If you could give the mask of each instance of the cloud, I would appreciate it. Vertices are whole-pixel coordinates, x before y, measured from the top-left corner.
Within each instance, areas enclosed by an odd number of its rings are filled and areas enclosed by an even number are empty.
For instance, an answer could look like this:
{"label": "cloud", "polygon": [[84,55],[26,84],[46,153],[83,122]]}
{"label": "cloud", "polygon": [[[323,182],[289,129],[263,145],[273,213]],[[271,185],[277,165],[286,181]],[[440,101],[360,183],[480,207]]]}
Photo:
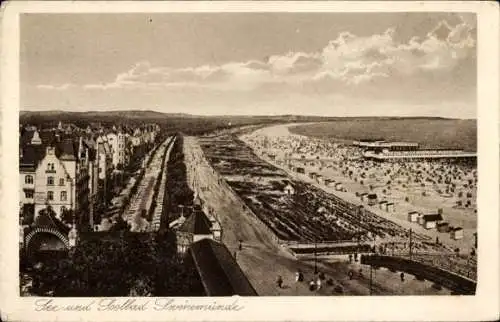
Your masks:
{"label": "cloud", "polygon": [[[147,61],[138,62],[128,70],[118,74],[111,82],[82,85],[83,89],[93,91],[128,89],[164,90],[195,88],[218,91],[261,91],[274,92],[291,90],[317,94],[337,92],[364,93],[360,89],[375,88],[382,85],[395,88],[403,81],[410,83],[413,78],[434,80],[438,75],[451,75],[453,70],[465,65],[467,60],[475,59],[475,23],[469,19],[461,18],[459,23],[452,25],[444,20],[429,29],[428,33],[420,38],[414,37],[405,42],[397,41],[397,29],[389,28],[382,33],[365,36],[359,36],[349,32],[343,32],[316,52],[290,52],[280,55],[273,55],[261,60],[252,60],[241,62],[232,62],[216,66],[206,65],[196,67],[180,68],[153,66]],[[39,85],[40,89],[63,90],[69,88],[69,84],[59,86]]]}
{"label": "cloud", "polygon": [[45,84],[37,85],[37,88],[43,90],[47,90],[62,91],[67,90],[74,87],[75,85],[67,83],[66,84],[56,85]]}

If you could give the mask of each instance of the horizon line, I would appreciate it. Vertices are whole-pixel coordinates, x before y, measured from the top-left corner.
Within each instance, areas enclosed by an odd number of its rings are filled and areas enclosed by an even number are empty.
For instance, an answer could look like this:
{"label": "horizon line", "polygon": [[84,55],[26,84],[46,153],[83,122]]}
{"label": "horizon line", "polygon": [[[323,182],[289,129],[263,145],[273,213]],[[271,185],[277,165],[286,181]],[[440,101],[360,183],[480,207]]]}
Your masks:
{"label": "horizon line", "polygon": [[49,112],[74,113],[115,113],[119,112],[126,113],[140,112],[147,113],[157,113],[167,115],[183,115],[195,117],[292,117],[290,116],[299,117],[308,117],[331,118],[427,118],[465,120],[477,120],[477,117],[469,117],[447,116],[425,115],[376,115],[378,116],[370,115],[348,115],[344,116],[336,115],[302,114],[195,114],[180,112],[163,112],[149,109],[145,110],[138,109],[126,110],[97,110],[75,111],[58,109],[38,110],[26,110],[20,109],[19,112],[32,113],[45,113]]}

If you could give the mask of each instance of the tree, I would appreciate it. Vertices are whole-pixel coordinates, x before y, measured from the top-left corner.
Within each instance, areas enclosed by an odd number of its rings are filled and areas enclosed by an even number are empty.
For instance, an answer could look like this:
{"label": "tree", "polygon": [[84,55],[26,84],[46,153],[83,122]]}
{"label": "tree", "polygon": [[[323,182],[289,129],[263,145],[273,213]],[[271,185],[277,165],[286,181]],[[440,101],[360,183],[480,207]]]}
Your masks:
{"label": "tree", "polygon": [[46,295],[53,291],[52,296],[127,296],[132,295],[177,296],[203,295],[200,281],[193,263],[189,261],[182,261],[176,252],[175,236],[171,231],[158,234],[152,237],[146,234],[124,233],[120,237],[109,239],[97,239],[84,240],[76,247],[74,252],[62,259],[48,258],[33,274],[35,293],[39,295]]}
{"label": "tree", "polygon": [[62,211],[61,218],[62,222],[67,225],[69,226],[70,225],[73,223],[74,213],[75,212],[71,209],[65,209]]}

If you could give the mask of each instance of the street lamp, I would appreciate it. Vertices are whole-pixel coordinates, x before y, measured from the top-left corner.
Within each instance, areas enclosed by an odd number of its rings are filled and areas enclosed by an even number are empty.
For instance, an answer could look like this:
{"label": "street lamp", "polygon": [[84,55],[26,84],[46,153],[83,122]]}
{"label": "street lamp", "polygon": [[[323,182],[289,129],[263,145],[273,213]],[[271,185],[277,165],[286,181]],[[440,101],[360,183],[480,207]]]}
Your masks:
{"label": "street lamp", "polygon": [[412,230],[410,227],[409,234],[409,255],[411,261],[412,258]]}
{"label": "street lamp", "polygon": [[373,283],[372,284],[373,275],[372,277],[373,271],[372,263],[370,261],[370,280],[369,289],[370,293],[368,294],[372,295],[372,285]]}
{"label": "street lamp", "polygon": [[315,237],[314,250],[314,274],[317,274],[318,273],[317,262],[317,240]]}

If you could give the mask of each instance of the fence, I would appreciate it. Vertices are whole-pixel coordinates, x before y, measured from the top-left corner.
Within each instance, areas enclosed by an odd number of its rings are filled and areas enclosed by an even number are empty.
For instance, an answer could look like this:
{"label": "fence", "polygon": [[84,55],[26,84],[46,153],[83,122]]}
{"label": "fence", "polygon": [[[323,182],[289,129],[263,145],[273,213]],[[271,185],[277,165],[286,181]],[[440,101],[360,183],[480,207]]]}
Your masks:
{"label": "fence", "polygon": [[443,286],[458,294],[471,295],[475,294],[476,286],[476,282],[473,280],[442,268],[422,262],[407,258],[387,256],[375,255],[365,255],[361,257],[361,264],[370,265],[378,267],[386,267],[393,270],[403,271],[423,279],[426,279]]}

